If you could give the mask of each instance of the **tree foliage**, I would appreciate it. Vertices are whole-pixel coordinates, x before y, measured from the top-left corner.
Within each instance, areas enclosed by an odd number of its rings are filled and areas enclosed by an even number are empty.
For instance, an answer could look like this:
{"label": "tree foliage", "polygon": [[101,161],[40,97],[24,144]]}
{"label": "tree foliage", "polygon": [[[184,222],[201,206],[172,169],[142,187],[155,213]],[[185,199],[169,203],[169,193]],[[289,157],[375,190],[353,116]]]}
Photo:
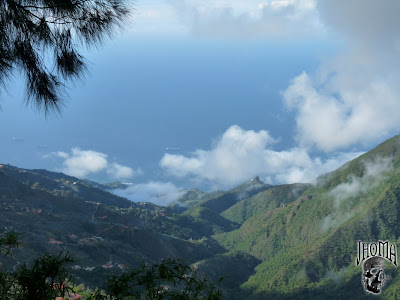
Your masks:
{"label": "tree foliage", "polygon": [[217,300],[222,298],[222,294],[208,278],[203,278],[199,276],[187,265],[178,259],[164,259],[161,263],[148,266],[144,263],[141,263],[140,268],[126,272],[121,275],[110,277],[103,291],[98,290],[89,297],[90,300],[135,299],[133,300],[150,299],[174,299],[179,300],[204,299]]}
{"label": "tree foliage", "polygon": [[[89,292],[87,299],[91,300],[144,299],[173,299],[190,300],[201,299],[218,300],[223,296],[217,286],[207,278],[198,276],[194,270],[180,260],[167,258],[158,264],[148,265],[142,262],[138,269],[129,270],[119,275],[114,275],[109,278],[102,290],[98,289],[93,292]],[[66,296],[73,291],[73,277],[68,266],[73,261],[68,252],[62,252],[58,255],[45,254],[41,257],[36,258],[32,266],[23,265],[12,273],[0,268],[0,299],[25,300],[48,300]],[[18,235],[14,233],[7,233],[0,238],[0,253],[11,255],[10,249],[19,245]]]}
{"label": "tree foliage", "polygon": [[34,103],[37,108],[46,112],[60,110],[64,87],[63,82],[80,78],[86,72],[86,64],[84,58],[79,51],[80,46],[88,47],[100,45],[106,36],[111,36],[126,20],[129,14],[128,0],[1,0],[0,5],[0,83],[4,84],[16,70],[22,71],[26,79],[27,100]]}
{"label": "tree foliage", "polygon": [[[8,255],[12,253],[12,248],[18,247],[20,244],[19,240],[19,236],[17,233],[11,232],[7,232],[1,236],[0,239],[0,254]],[[0,265],[1,267],[1,263]]]}
{"label": "tree foliage", "polygon": [[[54,299],[59,296],[64,296],[70,289],[67,284],[72,282],[72,277],[67,266],[72,260],[68,252],[66,253],[61,252],[60,254],[55,256],[49,254],[36,258],[32,266],[28,266],[24,263],[19,269],[14,272],[8,272],[4,269],[0,269],[0,299],[27,300],[33,300]],[[20,246],[19,235],[13,232],[7,232],[0,237],[0,253],[6,255],[12,255],[12,248]]]}
{"label": "tree foliage", "polygon": [[25,263],[16,272],[8,273],[8,277],[10,284],[9,294],[9,299],[32,300],[54,299],[59,296],[63,297],[67,292],[72,290],[69,286],[72,282],[72,277],[67,266],[68,263],[73,261],[68,253],[61,253],[57,256],[47,254],[42,257],[36,258],[32,267],[28,267]]}

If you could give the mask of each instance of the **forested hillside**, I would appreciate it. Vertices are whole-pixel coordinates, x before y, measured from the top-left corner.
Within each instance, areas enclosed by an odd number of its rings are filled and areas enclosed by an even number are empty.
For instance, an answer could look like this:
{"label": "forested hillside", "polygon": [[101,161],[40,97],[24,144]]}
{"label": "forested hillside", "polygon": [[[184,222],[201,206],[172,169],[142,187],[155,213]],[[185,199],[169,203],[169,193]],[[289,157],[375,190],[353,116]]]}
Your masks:
{"label": "forested hillside", "polygon": [[[44,170],[26,170],[6,165],[0,167],[0,228],[4,231],[20,231],[23,247],[13,249],[13,257],[1,258],[4,268],[12,269],[46,252],[53,253],[68,250],[75,261],[71,267],[78,282],[93,288],[104,281],[107,274],[124,272],[126,268],[136,266],[142,260],[151,264],[167,257],[184,259],[202,274],[206,274],[217,282],[220,277],[225,277],[219,285],[225,296],[234,299],[311,299],[362,299],[367,296],[361,283],[361,267],[355,265],[358,241],[389,241],[398,244],[400,240],[400,138],[396,136],[333,172],[319,177],[315,183],[272,186],[254,178],[231,190],[208,193],[197,190],[187,191],[181,199],[167,207],[142,202],[136,203],[112,194],[112,187],[122,187],[118,182],[111,185],[99,184]],[[385,270],[386,280],[382,295],[383,299],[396,299],[400,293],[400,278],[398,269],[388,264]]]}

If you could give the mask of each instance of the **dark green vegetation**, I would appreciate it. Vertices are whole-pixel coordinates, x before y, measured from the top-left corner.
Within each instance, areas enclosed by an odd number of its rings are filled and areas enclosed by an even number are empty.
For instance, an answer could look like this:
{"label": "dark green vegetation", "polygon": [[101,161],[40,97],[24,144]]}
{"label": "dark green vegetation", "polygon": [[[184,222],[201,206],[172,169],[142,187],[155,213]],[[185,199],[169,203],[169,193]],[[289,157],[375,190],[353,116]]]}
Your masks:
{"label": "dark green vegetation", "polygon": [[33,300],[54,299],[57,297],[68,293],[69,288],[65,284],[71,280],[71,276],[68,271],[67,264],[72,262],[68,254],[60,253],[58,256],[48,255],[35,259],[32,267],[27,267],[24,263],[16,272],[0,272],[0,287],[1,285],[0,295],[1,299],[25,300],[26,299]]}
{"label": "dark green vegetation", "polygon": [[86,62],[80,52],[79,46],[87,47],[100,45],[106,36],[111,36],[123,23],[127,19],[129,11],[127,1],[117,0],[5,0],[0,2],[0,84],[4,84],[6,80],[11,78],[17,71],[22,72],[26,79],[26,88],[28,100],[32,100],[36,107],[46,112],[60,109],[60,101],[65,92],[63,82],[79,79],[86,71]]}
{"label": "dark green vegetation", "polygon": [[[0,173],[0,228],[22,232],[21,240],[25,248],[13,249],[13,256],[1,259],[5,268],[19,268],[19,262],[28,261],[47,252],[56,253],[64,249],[69,251],[75,261],[72,267],[76,282],[91,287],[99,286],[107,274],[124,274],[124,267],[138,267],[140,259],[152,265],[167,257],[183,259],[201,274],[207,274],[214,283],[224,278],[218,285],[226,296],[233,299],[363,299],[367,297],[361,284],[361,266],[355,266],[358,240],[369,242],[388,240],[398,245],[400,241],[400,137],[396,136],[333,172],[320,177],[315,184],[299,184],[272,186],[262,183],[257,177],[228,192],[205,193],[198,190],[187,191],[178,204],[162,207],[148,203],[133,203],[105,191],[114,187],[123,188],[117,184],[101,185],[60,174],[41,170],[25,170],[5,165]],[[388,265],[386,269],[386,282],[381,299],[398,299],[400,292],[399,270]]]}
{"label": "dark green vegetation", "polygon": [[283,185],[274,187],[258,193],[252,197],[245,198],[223,211],[221,215],[227,219],[237,223],[242,224],[248,219],[254,215],[260,214],[288,204],[296,200],[305,190],[312,185],[300,184],[292,184],[290,185]]}
{"label": "dark green vegetation", "polygon": [[[211,299],[216,300],[221,299],[222,294],[216,287],[207,277],[202,278],[198,276],[194,270],[180,261],[175,259],[164,259],[161,263],[148,266],[142,263],[139,269],[126,271],[122,275],[109,277],[104,290],[97,290],[89,295],[88,299],[98,300],[117,299],[171,299],[182,300]],[[223,279],[219,279],[218,283]]]}
{"label": "dark green vegetation", "polygon": [[[41,170],[24,170],[9,166],[2,166],[0,174],[0,227],[5,231],[21,232],[20,240],[23,246],[14,250],[12,258],[5,258],[2,263],[9,268],[18,267],[22,262],[29,261],[45,253],[57,254],[62,250],[68,250],[75,262],[73,273],[78,277],[77,282],[83,282],[87,285],[93,287],[100,285],[106,279],[105,275],[115,272],[121,272],[127,267],[136,267],[141,260],[152,264],[166,257],[180,258],[190,263],[209,257],[222,251],[221,247],[204,239],[198,243],[188,240],[193,236],[201,236],[196,230],[193,217],[176,215],[171,208],[159,207],[149,203],[137,204],[102,190],[95,188],[73,177]],[[167,231],[170,235],[162,234]]]}
{"label": "dark green vegetation", "polygon": [[[73,262],[68,252],[60,252],[57,256],[49,254],[36,258],[32,266],[23,265],[16,270],[8,272],[3,269],[0,270],[0,298],[6,300],[34,300],[75,299],[84,297],[88,300],[131,299],[179,299],[184,300],[207,299],[219,300],[223,294],[207,277],[201,277],[190,267],[178,259],[166,259],[157,264],[149,265],[143,262],[138,269],[128,269],[121,274],[109,276],[107,282],[103,284],[102,289],[96,289],[95,291],[85,290],[83,285],[74,288],[73,279],[68,264]],[[0,238],[0,254],[11,255],[10,248],[19,246],[18,235],[14,233],[8,232]]]}

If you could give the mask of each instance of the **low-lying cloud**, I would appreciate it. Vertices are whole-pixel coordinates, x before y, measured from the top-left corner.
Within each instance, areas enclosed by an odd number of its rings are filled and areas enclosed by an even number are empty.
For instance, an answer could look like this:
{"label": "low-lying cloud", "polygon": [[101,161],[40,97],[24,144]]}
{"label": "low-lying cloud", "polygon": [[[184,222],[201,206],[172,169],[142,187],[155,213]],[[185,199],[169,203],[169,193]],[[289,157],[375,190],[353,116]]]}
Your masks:
{"label": "low-lying cloud", "polygon": [[[393,167],[393,159],[390,157],[378,157],[373,160],[364,162],[365,166],[365,170],[362,177],[358,177],[354,175],[350,175],[347,182],[341,183],[330,191],[329,194],[333,199],[333,212],[322,220],[320,227],[320,231],[326,231],[331,228],[337,227],[353,217],[356,212],[357,208],[353,209],[352,207],[351,198],[356,197],[371,190],[384,180],[386,175]],[[344,204],[344,207],[340,207]]]}
{"label": "low-lying cloud", "polygon": [[137,174],[141,173],[140,168],[136,171],[130,167],[115,163],[109,163],[107,154],[91,150],[82,150],[78,148],[72,148],[70,153],[60,151],[51,153],[51,154],[44,157],[57,157],[63,159],[62,166],[60,169],[63,173],[76,177],[83,178],[89,175],[105,171],[110,176],[114,179],[125,179],[130,178]]}
{"label": "low-lying cloud", "polygon": [[343,200],[350,197],[354,197],[359,195],[373,188],[381,182],[384,178],[386,173],[390,171],[393,167],[392,162],[392,158],[388,157],[384,158],[380,157],[372,161],[364,162],[365,166],[365,171],[363,177],[356,177],[355,175],[351,175],[348,182],[340,184],[330,191],[330,195],[334,198],[335,202],[334,203],[335,207],[339,207]]}
{"label": "low-lying cloud", "polygon": [[119,196],[124,197],[134,202],[150,202],[158,205],[165,206],[169,205],[176,202],[185,192],[184,190],[180,188],[169,182],[156,182],[152,181],[147,183],[131,185],[125,189],[112,190],[111,192]]}
{"label": "low-lying cloud", "polygon": [[113,164],[109,164],[109,166],[107,170],[107,173],[116,179],[124,179],[134,177],[132,176],[140,174],[143,172],[139,169],[138,168],[135,172],[132,168],[125,166],[121,165],[117,163],[111,163]]}
{"label": "low-lying cloud", "polygon": [[189,156],[170,154],[165,154],[159,164],[170,174],[179,177],[190,176],[193,180],[216,185],[218,187],[231,187],[257,175],[264,181],[274,184],[283,183],[310,182],[320,175],[333,170],[349,160],[354,158],[361,153],[338,153],[325,160],[318,158],[311,158],[305,148],[293,148],[286,151],[276,151],[271,148],[276,142],[267,131],[261,130],[257,132],[252,130],[245,130],[236,125],[228,128],[226,132],[216,141],[210,150],[197,150]]}
{"label": "low-lying cloud", "polygon": [[67,174],[79,177],[84,177],[91,173],[96,173],[106,168],[108,164],[107,159],[107,155],[102,153],[90,150],[81,150],[77,148],[73,148],[70,155],[64,156],[65,159],[63,163],[63,172]]}

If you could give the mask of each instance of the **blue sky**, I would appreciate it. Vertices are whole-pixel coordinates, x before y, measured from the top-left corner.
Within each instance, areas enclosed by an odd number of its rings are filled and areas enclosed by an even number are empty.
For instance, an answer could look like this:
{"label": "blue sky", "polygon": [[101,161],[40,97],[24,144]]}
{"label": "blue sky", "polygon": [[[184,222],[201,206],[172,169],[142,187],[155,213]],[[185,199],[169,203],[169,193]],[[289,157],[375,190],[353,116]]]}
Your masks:
{"label": "blue sky", "polygon": [[[90,76],[68,88],[69,96],[61,116],[47,118],[24,105],[23,85],[16,74],[6,93],[2,89],[0,120],[1,162],[27,168],[44,168],[104,182],[117,180],[140,183],[141,194],[136,189],[126,196],[136,199],[152,194],[148,190],[166,191],[173,199],[180,188],[226,189],[257,175],[263,180],[274,184],[312,181],[316,176],[331,171],[398,132],[400,124],[400,104],[398,100],[398,53],[400,46],[396,29],[397,16],[391,12],[398,8],[397,1],[388,1],[382,6],[379,1],[330,1],[298,0],[254,1],[138,0],[129,26],[103,47],[85,54],[90,64]],[[165,151],[167,147],[180,150]]]}

